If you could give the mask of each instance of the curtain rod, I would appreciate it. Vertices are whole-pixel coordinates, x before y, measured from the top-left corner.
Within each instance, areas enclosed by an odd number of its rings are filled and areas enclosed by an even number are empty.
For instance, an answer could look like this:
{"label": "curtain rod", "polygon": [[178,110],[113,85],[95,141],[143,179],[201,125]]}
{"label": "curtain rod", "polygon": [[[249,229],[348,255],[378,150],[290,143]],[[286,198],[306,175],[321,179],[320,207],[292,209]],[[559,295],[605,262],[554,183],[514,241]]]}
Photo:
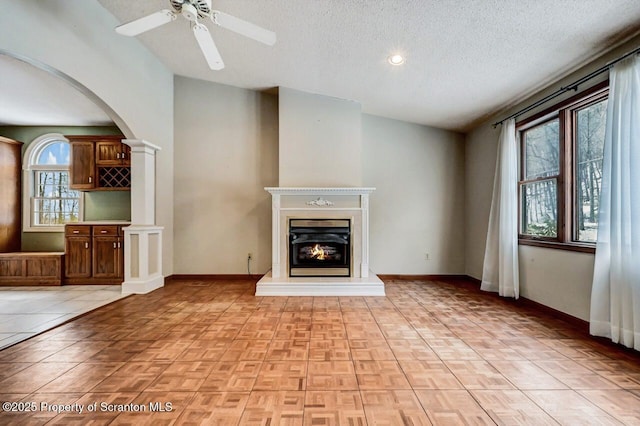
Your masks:
{"label": "curtain rod", "polygon": [[528,112],[568,91],[572,90],[576,91],[578,90],[578,86],[610,69],[615,64],[635,54],[640,53],[640,47],[608,63],[604,66],[583,77],[567,86],[563,87],[549,95],[526,107],[493,124],[494,128],[501,124],[508,119],[514,118]]}

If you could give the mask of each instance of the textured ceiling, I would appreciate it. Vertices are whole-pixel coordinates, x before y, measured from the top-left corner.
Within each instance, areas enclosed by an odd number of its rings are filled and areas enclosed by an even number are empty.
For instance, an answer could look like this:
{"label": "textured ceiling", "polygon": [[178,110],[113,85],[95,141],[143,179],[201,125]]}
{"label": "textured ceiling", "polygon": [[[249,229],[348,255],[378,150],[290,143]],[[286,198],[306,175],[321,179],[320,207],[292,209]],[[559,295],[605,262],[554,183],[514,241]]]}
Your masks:
{"label": "textured ceiling", "polygon": [[[463,132],[492,115],[509,107],[640,32],[640,2],[635,0],[214,0],[212,7],[277,32],[278,41],[272,48],[207,23],[227,67],[221,71],[209,70],[194,40],[187,21],[182,18],[136,37],[176,74],[251,89],[262,89],[280,86],[360,102],[364,112]],[[6,105],[3,99],[12,99],[13,109],[0,113],[0,122],[7,122],[4,115],[21,111],[34,112],[64,96],[58,91],[46,99],[47,87],[65,88],[54,83],[38,84],[43,90],[20,91],[20,103],[5,95],[7,90],[18,90],[15,72],[9,79],[1,62],[0,103]],[[169,7],[169,0],[97,0],[122,23]],[[75,106],[77,92],[69,86],[74,96],[69,98],[65,121],[80,123],[101,123],[106,117],[94,116],[93,104]],[[397,51],[406,56],[406,64],[395,68],[387,63],[387,57]],[[33,82],[22,85],[34,88],[41,72],[25,66],[18,74],[36,73]],[[55,118],[50,110],[41,117],[44,121]],[[32,95],[34,108],[26,104]]]}
{"label": "textured ceiling", "polygon": [[[278,33],[276,46],[267,47],[207,22],[226,65],[223,71],[209,71],[186,22],[181,16],[176,21],[138,36],[139,40],[159,57],[175,74],[246,88],[258,89],[280,86],[361,102],[364,112],[448,129],[465,130],[480,120],[517,102],[605,52],[640,30],[640,2],[636,0],[237,0],[213,0],[213,8],[255,23]],[[169,0],[98,0],[123,23],[169,7]],[[406,65],[393,68],[385,59],[395,51],[406,55]]]}

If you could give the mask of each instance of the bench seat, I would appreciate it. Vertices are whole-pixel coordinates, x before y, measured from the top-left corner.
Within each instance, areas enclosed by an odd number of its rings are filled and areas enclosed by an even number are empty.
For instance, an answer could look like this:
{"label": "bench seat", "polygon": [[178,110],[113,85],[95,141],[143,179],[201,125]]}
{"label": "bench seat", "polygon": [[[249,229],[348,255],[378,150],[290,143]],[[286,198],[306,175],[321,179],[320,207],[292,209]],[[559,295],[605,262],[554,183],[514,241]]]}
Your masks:
{"label": "bench seat", "polygon": [[63,252],[11,252],[9,253],[0,253],[0,286],[60,286],[62,283],[62,278]]}

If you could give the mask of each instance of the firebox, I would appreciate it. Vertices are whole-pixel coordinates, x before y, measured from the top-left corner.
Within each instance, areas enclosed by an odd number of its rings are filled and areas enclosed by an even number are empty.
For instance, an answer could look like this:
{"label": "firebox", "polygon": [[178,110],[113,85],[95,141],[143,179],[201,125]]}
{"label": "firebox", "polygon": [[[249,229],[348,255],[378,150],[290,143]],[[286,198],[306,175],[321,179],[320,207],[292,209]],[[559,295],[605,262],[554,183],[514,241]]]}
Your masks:
{"label": "firebox", "polygon": [[289,219],[289,276],[294,277],[316,277],[320,276],[351,277],[351,268],[350,219]]}

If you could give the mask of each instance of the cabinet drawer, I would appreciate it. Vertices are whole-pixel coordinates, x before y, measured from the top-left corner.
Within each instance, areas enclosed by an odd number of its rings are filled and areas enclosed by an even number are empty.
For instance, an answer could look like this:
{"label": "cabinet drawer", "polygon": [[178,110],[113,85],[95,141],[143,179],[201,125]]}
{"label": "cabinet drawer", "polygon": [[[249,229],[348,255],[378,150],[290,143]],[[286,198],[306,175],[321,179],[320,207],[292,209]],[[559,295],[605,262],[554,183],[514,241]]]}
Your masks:
{"label": "cabinet drawer", "polygon": [[118,236],[119,234],[119,226],[115,225],[94,225],[93,228],[93,236]]}
{"label": "cabinet drawer", "polygon": [[87,225],[66,225],[65,228],[65,235],[71,236],[76,235],[90,235],[91,233],[91,226]]}

